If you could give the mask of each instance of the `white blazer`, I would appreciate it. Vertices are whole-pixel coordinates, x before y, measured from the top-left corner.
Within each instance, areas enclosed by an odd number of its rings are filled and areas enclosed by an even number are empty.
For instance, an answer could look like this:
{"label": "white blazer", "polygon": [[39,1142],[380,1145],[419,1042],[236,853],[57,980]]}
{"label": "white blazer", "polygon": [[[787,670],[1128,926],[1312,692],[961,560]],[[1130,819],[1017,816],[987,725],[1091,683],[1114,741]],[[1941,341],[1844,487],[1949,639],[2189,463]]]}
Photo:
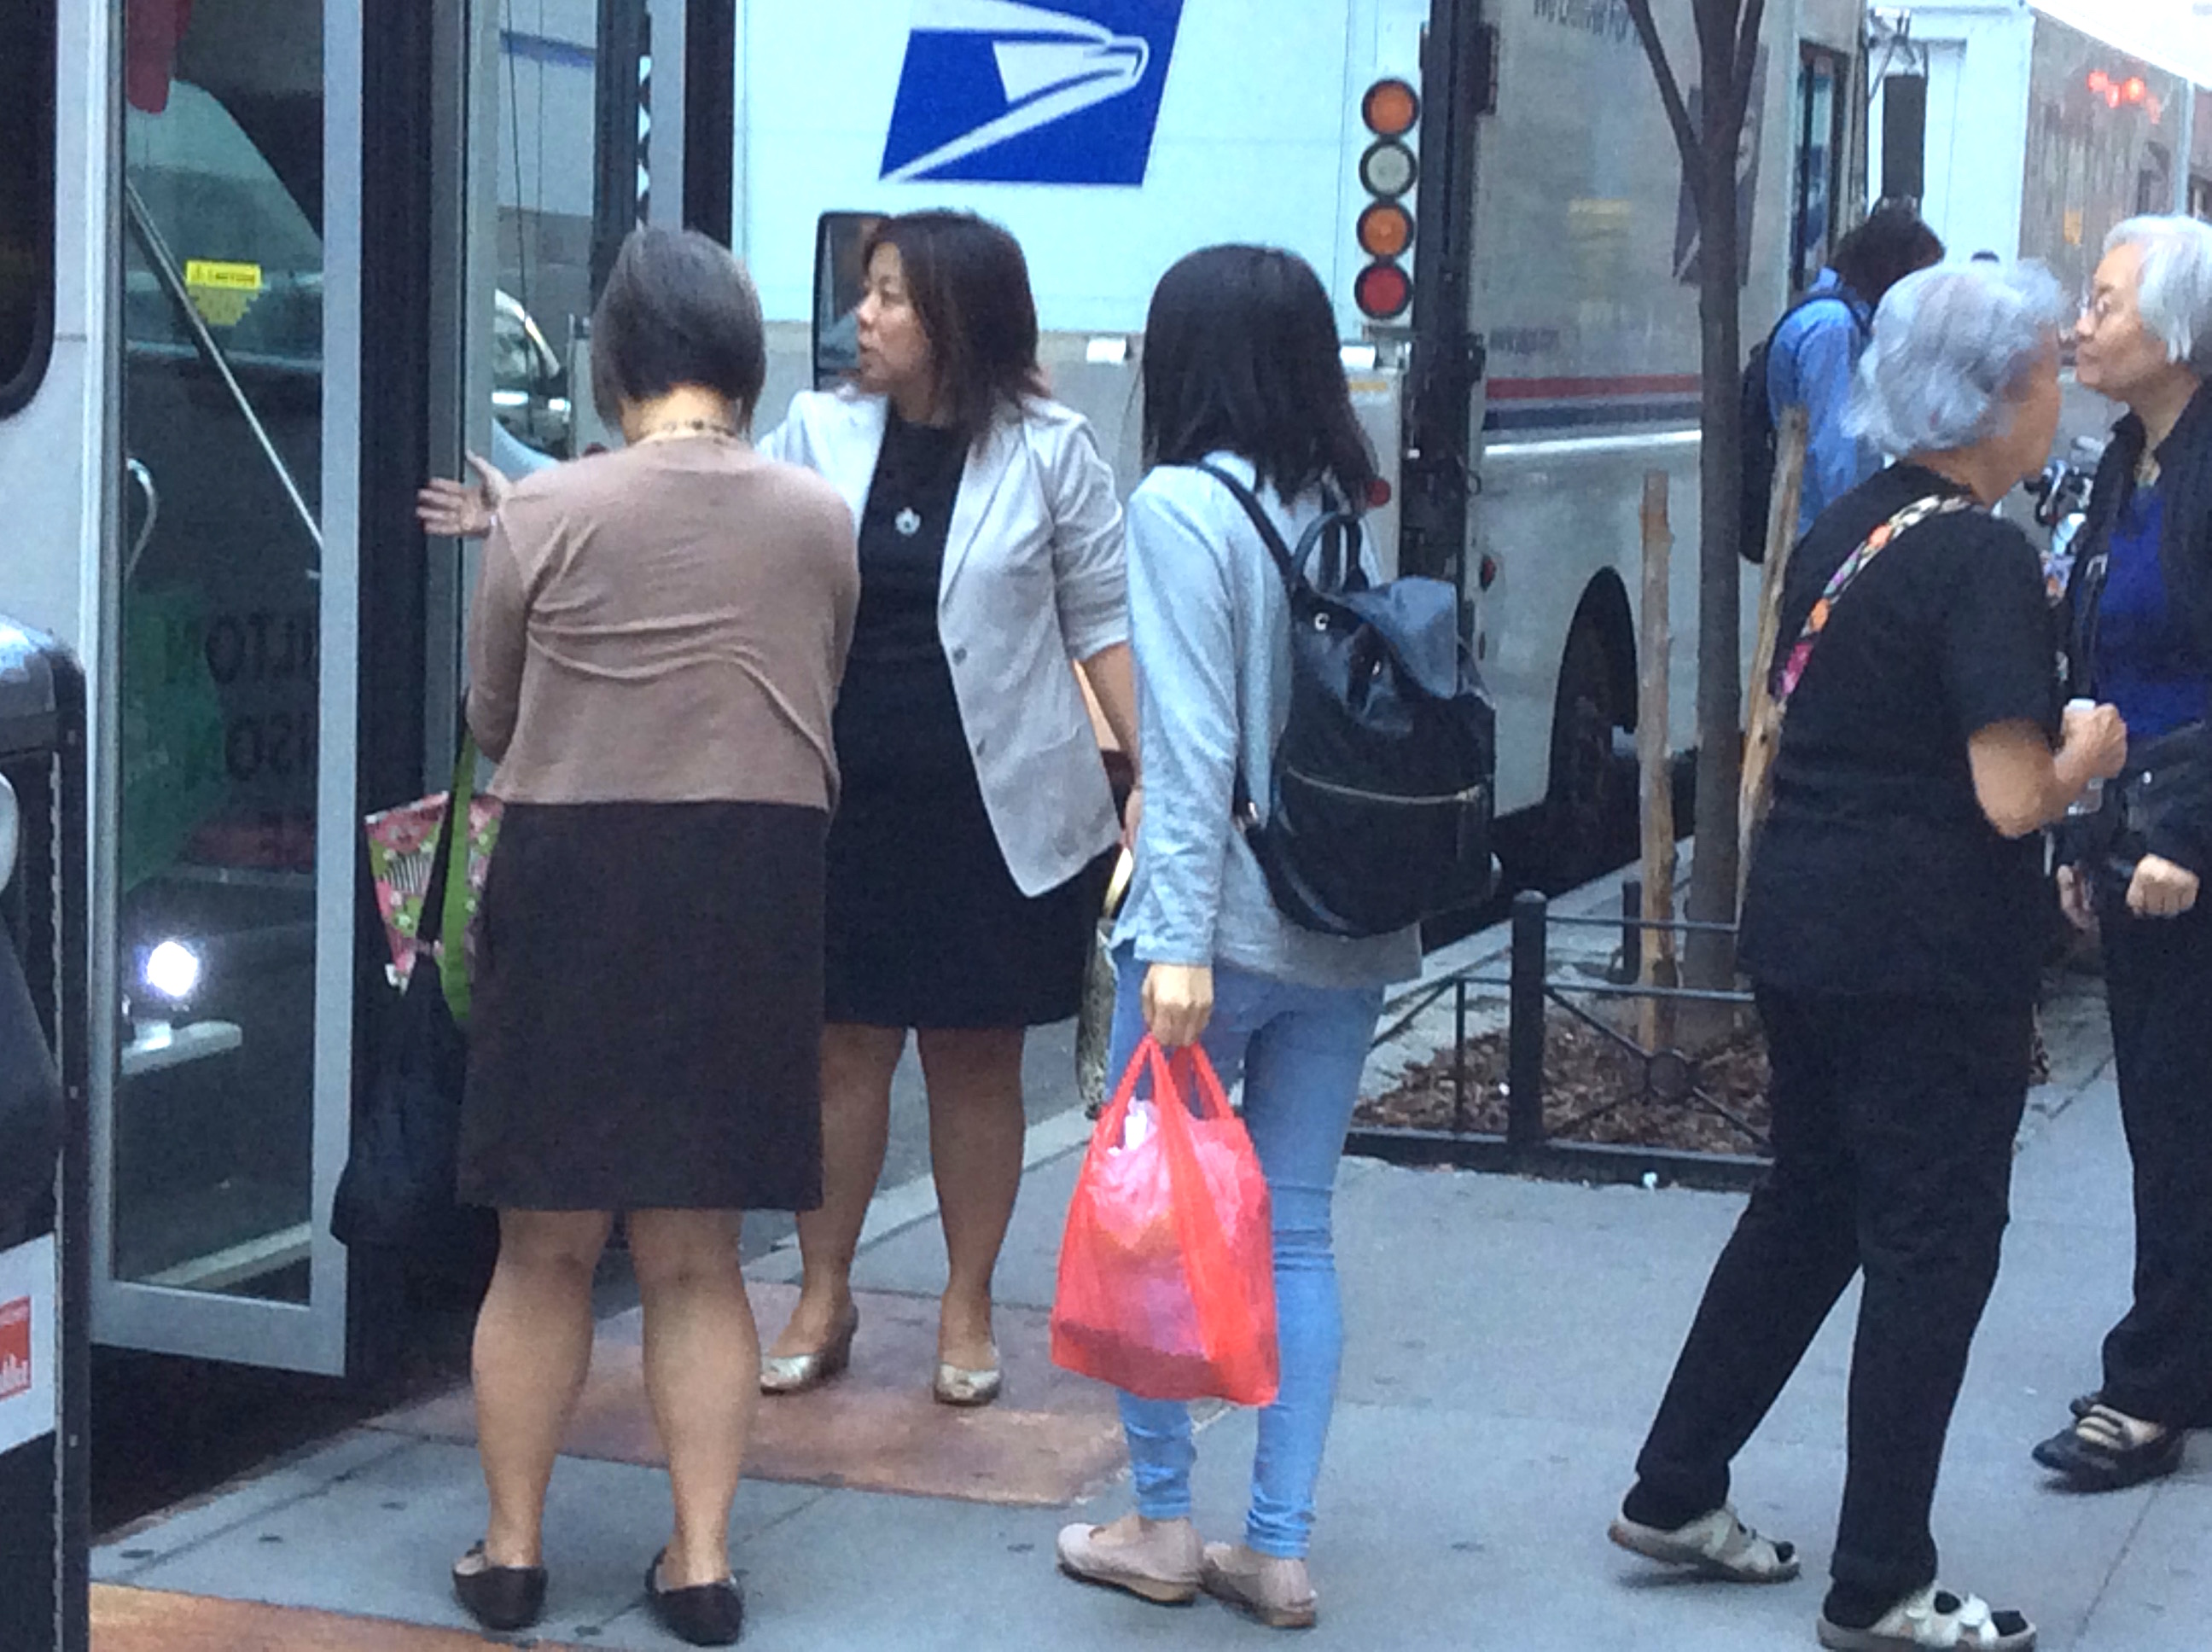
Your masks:
{"label": "white blazer", "polygon": [[[1017,886],[1033,897],[1061,884],[1116,841],[1119,829],[1093,725],[1069,665],[1128,640],[1123,521],[1112,475],[1086,420],[1057,402],[1033,398],[1018,416],[1008,410],[969,456],[954,504],[940,579],[938,621],[965,733],[994,835]],[[884,398],[843,390],[799,393],[782,423],[758,444],[762,452],[821,473],[845,496],[858,527],[888,422]]]}

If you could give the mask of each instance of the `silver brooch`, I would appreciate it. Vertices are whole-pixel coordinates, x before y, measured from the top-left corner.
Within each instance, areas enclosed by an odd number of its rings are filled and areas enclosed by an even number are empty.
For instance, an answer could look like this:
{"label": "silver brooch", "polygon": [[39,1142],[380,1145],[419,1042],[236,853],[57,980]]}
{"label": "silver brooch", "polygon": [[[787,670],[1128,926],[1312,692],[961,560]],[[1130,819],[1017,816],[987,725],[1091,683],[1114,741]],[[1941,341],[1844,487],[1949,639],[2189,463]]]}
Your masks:
{"label": "silver brooch", "polygon": [[902,537],[912,538],[919,532],[922,525],[922,519],[920,514],[910,507],[901,510],[894,519],[894,527]]}

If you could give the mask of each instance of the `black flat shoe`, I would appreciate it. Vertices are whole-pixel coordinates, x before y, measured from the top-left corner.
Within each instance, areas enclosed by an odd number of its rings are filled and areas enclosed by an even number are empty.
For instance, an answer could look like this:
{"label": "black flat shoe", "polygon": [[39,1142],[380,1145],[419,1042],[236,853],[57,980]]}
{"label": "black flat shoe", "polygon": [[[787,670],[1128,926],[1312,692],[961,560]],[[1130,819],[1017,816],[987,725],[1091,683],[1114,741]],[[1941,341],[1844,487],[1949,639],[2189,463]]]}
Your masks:
{"label": "black flat shoe", "polygon": [[724,1646],[736,1643],[742,1631],[744,1613],[744,1597],[734,1579],[673,1589],[663,1589],[659,1577],[665,1552],[650,1565],[645,1582],[651,1613],[665,1630],[690,1645]]}
{"label": "black flat shoe", "polygon": [[532,1626],[542,1617],[549,1578],[544,1566],[506,1567],[486,1564],[476,1570],[462,1570],[467,1560],[483,1558],[485,1546],[480,1542],[473,1546],[452,1573],[454,1593],[459,1602],[482,1627],[498,1631],[512,1631]]}
{"label": "black flat shoe", "polygon": [[[2136,1445],[2085,1435],[2079,1422],[2038,1444],[2032,1454],[2039,1464],[2064,1477],[2076,1491],[2099,1492],[2120,1490],[2174,1473],[2182,1462],[2187,1440],[2184,1430],[2169,1427],[2155,1438]],[[2094,1405],[2081,1420],[2087,1422],[2099,1412]]]}

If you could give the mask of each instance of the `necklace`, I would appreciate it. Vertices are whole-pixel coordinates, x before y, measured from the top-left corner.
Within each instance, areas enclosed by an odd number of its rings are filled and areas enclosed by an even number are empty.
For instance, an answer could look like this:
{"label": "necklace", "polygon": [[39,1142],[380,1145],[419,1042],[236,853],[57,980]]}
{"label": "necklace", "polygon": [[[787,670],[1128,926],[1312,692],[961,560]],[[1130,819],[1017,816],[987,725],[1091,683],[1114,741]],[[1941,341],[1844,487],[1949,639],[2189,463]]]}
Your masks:
{"label": "necklace", "polygon": [[637,440],[637,444],[702,435],[733,440],[738,435],[734,427],[725,422],[702,418],[694,418],[656,426],[642,433]]}

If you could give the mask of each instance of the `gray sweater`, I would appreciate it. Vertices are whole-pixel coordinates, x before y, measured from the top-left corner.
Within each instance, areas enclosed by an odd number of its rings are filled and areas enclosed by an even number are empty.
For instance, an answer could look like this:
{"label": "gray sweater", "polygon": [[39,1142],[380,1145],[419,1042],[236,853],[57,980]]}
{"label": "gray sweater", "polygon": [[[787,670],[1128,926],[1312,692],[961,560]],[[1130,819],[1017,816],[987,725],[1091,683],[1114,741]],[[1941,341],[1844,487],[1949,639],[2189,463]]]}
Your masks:
{"label": "gray sweater", "polygon": [[[1114,936],[1142,962],[1228,965],[1272,979],[1319,987],[1369,987],[1416,976],[1421,968],[1417,930],[1352,941],[1301,928],[1284,918],[1273,903],[1256,859],[1231,818],[1234,782],[1240,757],[1250,795],[1267,807],[1273,749],[1287,719],[1291,695],[1287,597],[1276,565],[1237,500],[1221,483],[1191,467],[1156,467],[1132,495],[1127,517],[1130,629],[1138,674],[1145,799],[1133,883]],[[1323,507],[1313,491],[1286,504],[1270,489],[1261,489],[1261,501],[1291,546]],[[1250,484],[1255,469],[1243,459],[1216,452],[1209,461]]]}

